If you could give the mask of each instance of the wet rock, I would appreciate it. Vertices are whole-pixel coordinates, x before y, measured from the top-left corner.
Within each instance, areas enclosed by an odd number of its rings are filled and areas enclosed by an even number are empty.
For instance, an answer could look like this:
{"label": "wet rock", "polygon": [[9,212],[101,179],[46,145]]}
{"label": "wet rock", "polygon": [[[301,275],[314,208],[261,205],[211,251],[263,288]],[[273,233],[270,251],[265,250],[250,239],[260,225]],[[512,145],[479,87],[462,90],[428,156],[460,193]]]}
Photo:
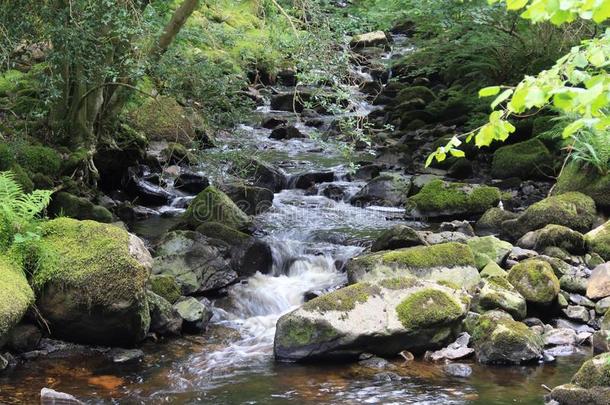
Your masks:
{"label": "wet rock", "polygon": [[474,230],[468,221],[464,221],[454,220],[455,221],[441,223],[440,228],[439,226],[439,231],[443,232],[446,231],[453,232],[457,232],[473,237],[475,236]]}
{"label": "wet rock", "polygon": [[574,275],[563,275],[560,279],[560,286],[562,290],[573,293],[586,293],[588,283],[588,279],[580,276]]}
{"label": "wet rock", "polygon": [[550,265],[543,261],[535,259],[528,259],[511,268],[507,279],[528,302],[542,304],[549,304],[554,301],[558,294],[560,289],[559,281],[555,275]]}
{"label": "wet rock", "polygon": [[406,179],[399,175],[391,174],[383,174],[370,181],[357,193],[351,198],[350,203],[359,206],[366,206],[373,205],[393,207],[397,206],[401,206],[405,204],[410,187],[410,182]]}
{"label": "wet rock", "polygon": [[14,353],[23,353],[29,351],[34,350],[38,347],[42,337],[42,334],[39,328],[31,324],[21,324],[14,327],[10,332],[5,346]]}
{"label": "wet rock", "polygon": [[160,206],[167,204],[173,196],[161,187],[141,178],[142,170],[138,167],[129,167],[127,177],[124,183],[124,188],[127,193],[141,205]]}
{"label": "wet rock", "polygon": [[212,316],[212,311],[199,301],[191,296],[187,298],[184,298],[179,301],[173,306],[174,308],[183,320],[183,329],[189,333],[198,333],[203,332]]}
{"label": "wet rock", "polygon": [[277,127],[271,132],[270,137],[271,139],[282,140],[286,140],[303,138],[307,138],[307,135],[303,133],[297,128],[295,126],[287,125],[284,125]]}
{"label": "wet rock", "polygon": [[556,327],[559,328],[569,328],[574,330],[578,333],[585,332],[591,333],[595,331],[596,330],[590,327],[590,326],[579,323],[565,319],[557,319],[556,322]]}
{"label": "wet rock", "polygon": [[589,232],[585,235],[586,241],[589,248],[592,252],[597,254],[606,261],[610,261],[610,221],[609,221]]}
{"label": "wet rock", "polygon": [[596,209],[594,201],[591,198],[580,193],[567,193],[557,196],[549,197],[530,206],[517,219],[505,221],[502,224],[503,231],[509,237],[517,239],[531,231],[543,228],[550,224],[561,225],[571,229],[582,233],[590,230],[596,217]]}
{"label": "wet rock", "polygon": [[251,184],[258,187],[270,189],[274,192],[279,192],[287,186],[287,177],[283,172],[267,163],[254,159],[248,159],[248,160],[236,162],[230,169],[230,172],[237,177],[246,179]]}
{"label": "wet rock", "polygon": [[479,317],[469,331],[472,335],[476,354],[479,362],[486,364],[519,364],[538,360],[542,358],[543,350],[543,343],[542,338],[534,333],[523,323],[514,321],[510,315],[501,311],[489,311]]}
{"label": "wet rock", "polygon": [[389,43],[388,39],[386,35],[383,31],[375,31],[373,32],[367,33],[354,36],[350,42],[350,47],[353,49],[360,49],[370,47],[389,47]]}
{"label": "wet rock", "polygon": [[283,316],[278,320],[274,344],[275,359],[292,361],[325,360],[337,357],[349,357],[356,358],[362,353],[372,353],[379,356],[393,356],[404,350],[422,350],[440,347],[449,340],[467,311],[467,302],[461,292],[434,283],[408,278],[397,278],[373,283],[358,283],[310,301],[297,310]]}
{"label": "wet rock", "polygon": [[270,189],[243,184],[235,183],[221,185],[222,191],[227,194],[236,205],[244,212],[248,215],[255,216],[263,213],[267,211],[273,206],[274,194]]}
{"label": "wet rock", "polygon": [[125,363],[134,361],[142,359],[144,356],[144,352],[139,349],[124,349],[116,348],[118,349],[113,349],[106,354],[110,357],[114,363]]}
{"label": "wet rock", "polygon": [[163,336],[179,336],[181,332],[182,328],[183,319],[171,303],[153,292],[148,291],[147,294],[150,310],[151,319],[150,332]]}
{"label": "wet rock", "polygon": [[551,224],[541,229],[527,233],[518,240],[517,245],[523,248],[541,251],[548,247],[558,247],[570,253],[579,255],[585,253],[585,242],[584,235],[579,232],[574,231],[564,226]]}
{"label": "wet rock", "polygon": [[500,190],[494,187],[467,184],[463,183],[450,183],[439,180],[434,180],[423,187],[420,192],[408,199],[407,216],[414,217],[436,217],[459,216],[472,216],[483,213],[488,209],[492,207],[497,206],[500,201]]}
{"label": "wet rock", "polygon": [[142,240],[118,227],[91,221],[78,221],[66,218],[60,218],[43,224],[41,229],[42,241],[48,254],[38,258],[38,270],[33,274],[32,283],[40,287],[37,303],[41,315],[50,325],[52,336],[71,341],[104,345],[132,345],[144,339],[149,329],[150,317],[145,285],[150,273],[152,259]]}
{"label": "wet rock", "polygon": [[544,351],[545,354],[554,357],[570,356],[576,352],[576,347],[573,345],[562,345],[558,346],[553,346],[545,350]]}
{"label": "wet rock", "polygon": [[196,232],[200,233],[208,238],[223,242],[229,247],[234,249],[238,249],[247,242],[253,237],[245,233],[216,222],[206,222],[196,228]]}
{"label": "wet rock", "polygon": [[480,277],[474,263],[474,257],[471,250],[465,245],[457,243],[447,243],[431,246],[420,246],[390,251],[367,254],[351,259],[346,266],[349,282],[354,283],[360,281],[378,280],[382,278],[391,277],[413,276],[426,279],[445,282],[458,287],[462,287],[471,290],[479,283]]}
{"label": "wet rock", "polygon": [[570,319],[578,321],[583,323],[587,323],[590,319],[589,311],[585,307],[573,305],[570,305],[566,308],[561,311]]}
{"label": "wet rock", "polygon": [[182,217],[182,220],[189,228],[194,229],[198,226],[206,222],[217,222],[238,230],[246,230],[251,224],[251,219],[224,193],[213,186],[209,186],[194,199]]}
{"label": "wet rock", "polygon": [[296,86],[297,82],[297,74],[294,70],[290,69],[286,69],[279,71],[277,74],[277,80],[278,84],[285,86],[291,87]]}
{"label": "wet rock", "polygon": [[505,278],[494,276],[485,278],[479,294],[479,304],[482,309],[489,310],[498,309],[503,310],[512,315],[514,319],[519,320],[524,319],[527,313],[526,300]]}
{"label": "wet rock", "polygon": [[371,252],[376,252],[386,250],[392,250],[422,245],[427,244],[422,238],[416,230],[404,225],[396,225],[386,230],[376,239],[371,248]]}
{"label": "wet rock", "polygon": [[476,262],[477,268],[482,269],[490,262],[493,262],[499,265],[503,263],[506,257],[512,250],[513,246],[509,243],[501,240],[493,236],[487,236],[483,237],[475,237],[468,240],[467,243],[473,252]]}
{"label": "wet rock", "polygon": [[591,299],[595,299],[604,298],[610,296],[610,262],[597,266],[593,271],[589,279],[587,286],[586,296]]}
{"label": "wet rock", "polygon": [[447,231],[441,232],[437,232],[421,231],[419,233],[427,245],[434,245],[447,243],[454,242],[466,244],[470,237],[460,232],[453,232]]}
{"label": "wet rock", "polygon": [[272,271],[273,263],[273,252],[270,245],[266,241],[258,239],[252,239],[238,248],[232,254],[232,266],[241,277],[249,277],[253,275],[257,272],[261,272],[263,274],[268,274]]}
{"label": "wet rock", "polygon": [[369,164],[370,165],[365,165],[358,168],[353,176],[357,179],[360,180],[368,181],[380,175],[381,171],[381,167],[377,165]]}
{"label": "wet rock", "polygon": [[472,369],[469,365],[456,363],[454,363],[445,365],[443,369],[446,374],[453,377],[465,378],[469,377],[472,373]]}
{"label": "wet rock", "polygon": [[65,393],[59,392],[49,388],[42,388],[40,395],[41,399],[40,401],[41,405],[80,405],[85,404],[77,399],[72,395]]}
{"label": "wet rock", "polygon": [[182,169],[179,175],[174,182],[174,187],[179,190],[189,193],[197,194],[201,192],[205,189],[210,185],[209,180],[204,176],[198,173],[193,172]]}
{"label": "wet rock", "polygon": [[188,165],[195,161],[195,156],[183,145],[179,143],[174,142],[170,142],[167,147],[161,150],[160,153],[161,160],[169,164],[174,165]]}
{"label": "wet rock", "polygon": [[182,293],[186,295],[200,292],[213,291],[225,287],[235,281],[238,277],[217,246],[213,245],[211,240],[197,232],[187,231],[174,231],[165,235],[156,247],[154,262],[152,270],[153,274],[160,274],[171,275],[181,287]]}
{"label": "wet rock", "polygon": [[359,356],[358,365],[368,368],[381,370],[385,369],[390,368],[391,364],[390,362],[382,358],[373,355],[371,354],[365,353]]}
{"label": "wet rock", "polygon": [[292,177],[289,181],[289,186],[293,188],[302,189],[306,189],[318,183],[331,182],[334,180],[334,172],[328,171],[330,172],[313,172],[298,174]]}
{"label": "wet rock", "polygon": [[270,117],[266,117],[266,118],[262,120],[261,125],[263,128],[269,129],[273,129],[279,126],[288,124],[288,119],[280,118],[272,116]]}
{"label": "wet rock", "polygon": [[426,352],[425,358],[430,361],[453,360],[462,359],[470,356],[474,353],[474,349],[468,347],[470,340],[470,335],[465,332],[458,336],[455,342],[440,350],[432,352]]}
{"label": "wet rock", "polygon": [[331,184],[328,185],[322,189],[322,195],[323,195],[328,198],[335,201],[342,201],[346,198],[347,194],[346,190],[342,187],[337,185]]}
{"label": "wet rock", "polygon": [[575,331],[571,329],[567,328],[557,328],[544,333],[543,337],[545,346],[572,346],[577,344],[577,335]]}
{"label": "wet rock", "polygon": [[475,227],[477,234],[485,236],[484,235],[500,234],[501,232],[502,223],[505,221],[517,218],[518,214],[496,207],[487,210],[480,219],[476,222]]}

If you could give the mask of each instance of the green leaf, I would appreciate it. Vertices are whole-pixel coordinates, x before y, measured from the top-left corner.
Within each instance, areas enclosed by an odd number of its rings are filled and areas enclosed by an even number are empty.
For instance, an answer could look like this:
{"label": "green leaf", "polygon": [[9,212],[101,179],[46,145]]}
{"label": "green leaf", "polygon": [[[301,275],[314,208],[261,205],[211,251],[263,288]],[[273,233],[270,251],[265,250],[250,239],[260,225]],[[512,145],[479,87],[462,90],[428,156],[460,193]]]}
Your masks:
{"label": "green leaf", "polygon": [[479,90],[479,97],[488,97],[496,95],[500,92],[501,88],[500,86],[490,86]]}
{"label": "green leaf", "polygon": [[451,149],[450,152],[451,155],[455,157],[465,157],[465,152],[461,150],[457,149]]}
{"label": "green leaf", "polygon": [[512,95],[514,90],[512,89],[508,89],[504,91],[491,103],[491,108],[494,109],[500,104],[505,101]]}

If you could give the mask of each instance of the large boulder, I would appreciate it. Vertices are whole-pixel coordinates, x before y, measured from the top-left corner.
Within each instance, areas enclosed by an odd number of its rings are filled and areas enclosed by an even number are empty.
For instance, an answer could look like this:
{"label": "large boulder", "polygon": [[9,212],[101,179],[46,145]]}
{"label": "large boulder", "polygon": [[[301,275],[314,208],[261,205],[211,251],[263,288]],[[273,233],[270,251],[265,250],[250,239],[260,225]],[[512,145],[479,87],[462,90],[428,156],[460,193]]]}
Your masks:
{"label": "large boulder", "polygon": [[362,255],[352,259],[347,263],[346,268],[350,283],[375,280],[391,277],[413,276],[426,279],[445,282],[458,287],[463,287],[469,290],[473,289],[480,281],[480,277],[475,265],[473,253],[467,245],[452,242],[430,246],[420,246],[390,251],[385,251]]}
{"label": "large boulder", "polygon": [[594,222],[596,215],[596,209],[595,202],[589,197],[580,193],[574,192],[546,198],[528,207],[523,214],[516,219],[504,221],[502,224],[503,231],[510,237],[516,240],[530,231],[540,229],[550,224],[561,225],[582,233],[588,232],[591,228]]}
{"label": "large boulder", "polygon": [[588,247],[592,252],[596,253],[600,256],[605,260],[610,261],[610,221],[609,221],[587,233],[585,236],[586,242]]}
{"label": "large boulder", "polygon": [[375,240],[371,248],[371,252],[376,252],[386,250],[392,250],[422,245],[426,245],[427,244],[417,231],[407,226],[398,224],[382,232],[380,236]]}
{"label": "large boulder", "polygon": [[9,332],[22,318],[28,309],[34,302],[34,294],[26,278],[25,272],[18,266],[11,261],[8,257],[0,256],[0,348],[3,344],[3,342]]}
{"label": "large boulder", "polygon": [[364,187],[353,196],[350,200],[351,204],[362,206],[376,205],[381,206],[401,206],[406,203],[408,194],[410,189],[410,181],[402,176],[394,174],[382,174],[368,182]]}
{"label": "large boulder", "polygon": [[596,203],[598,207],[607,209],[610,208],[610,175],[601,175],[596,169],[583,167],[576,163],[569,163],[562,171],[553,190],[553,194],[560,194],[577,191],[590,196]]}
{"label": "large boulder", "polygon": [[191,231],[173,231],[164,236],[155,249],[155,256],[152,270],[153,274],[173,276],[181,289],[182,294],[186,295],[217,290],[230,284],[237,279],[237,275],[225,258],[220,248],[214,245],[212,240],[197,232]]}
{"label": "large boulder", "polygon": [[237,177],[247,179],[249,183],[255,186],[272,190],[274,192],[279,192],[287,186],[287,177],[281,170],[274,167],[267,163],[254,159],[247,159],[243,161],[241,160],[234,163],[230,169],[230,172]]}
{"label": "large boulder", "polygon": [[467,244],[473,252],[478,270],[481,270],[491,262],[501,265],[506,257],[511,251],[513,247],[510,243],[501,240],[493,236],[487,236],[483,237],[478,237],[472,238],[467,241]]}
{"label": "large boulder", "polygon": [[376,31],[372,32],[362,34],[355,35],[350,42],[350,47],[353,49],[358,49],[370,47],[375,47],[379,46],[384,47],[389,47],[389,42],[385,32],[381,31]]}
{"label": "large boulder", "polygon": [[65,218],[59,218],[42,225],[40,247],[36,258],[37,268],[32,277],[32,285],[38,292],[37,306],[41,314],[47,321],[53,336],[67,340],[91,344],[114,345],[132,345],[144,339],[149,328],[150,320],[149,308],[145,288],[152,264],[152,259],[141,240],[116,226],[89,221],[81,221]]}
{"label": "large boulder", "polygon": [[207,222],[217,222],[238,230],[242,230],[246,229],[251,225],[251,221],[247,214],[242,211],[226,194],[212,186],[209,186],[194,199],[189,206],[182,219],[185,224],[190,228],[194,229],[200,225]]}
{"label": "large boulder", "polygon": [[517,241],[517,246],[527,249],[532,249],[538,251],[543,251],[547,248],[552,247],[557,247],[573,254],[580,255],[585,253],[585,238],[581,233],[561,225],[550,224],[541,229],[528,232]]}
{"label": "large boulder", "polygon": [[586,295],[591,299],[598,299],[610,296],[610,262],[597,266],[594,270],[593,270],[589,279],[587,285]]}
{"label": "large boulder", "polygon": [[296,310],[278,319],[274,345],[275,357],[280,360],[298,361],[307,360],[324,360],[334,357],[355,357],[364,352],[385,356],[393,356],[404,350],[420,351],[437,348],[450,341],[461,320],[467,312],[469,301],[466,295],[450,288],[412,278],[381,279],[378,283],[358,283],[312,300]]}
{"label": "large boulder", "polygon": [[523,297],[529,302],[541,304],[551,304],[556,298],[560,289],[560,283],[554,272],[550,264],[545,261],[537,259],[528,259],[512,267],[508,274],[508,280]]}
{"label": "large boulder", "polygon": [[529,179],[544,178],[553,173],[554,159],[545,145],[539,139],[532,139],[527,141],[511,145],[501,147],[494,152],[492,163],[492,171],[491,173],[494,178],[506,178],[517,177],[521,179]]}
{"label": "large boulder", "polygon": [[501,311],[489,311],[477,318],[467,328],[472,336],[476,355],[479,362],[486,364],[520,364],[539,360],[542,356],[544,344],[542,337],[531,330],[523,323],[513,320],[509,314]]}
{"label": "large boulder", "polygon": [[581,387],[588,389],[595,387],[610,387],[610,353],[603,353],[585,362],[574,376],[572,380],[573,383]]}
{"label": "large boulder", "polygon": [[468,217],[483,213],[490,208],[498,205],[501,199],[500,189],[493,187],[467,184],[463,183],[451,183],[440,180],[434,180],[423,187],[420,192],[408,199],[407,210],[407,215],[411,217],[438,217],[459,216]]}
{"label": "large boulder", "polygon": [[527,314],[527,310],[526,301],[520,293],[503,277],[497,276],[492,276],[484,278],[481,288],[479,295],[479,305],[482,310],[492,310],[497,309],[502,310],[510,314],[515,320],[521,320],[525,318]]}
{"label": "large boulder", "polygon": [[221,185],[222,191],[227,194],[232,201],[246,214],[254,216],[268,211],[272,206],[274,198],[274,193],[269,189],[245,184],[233,183]]}

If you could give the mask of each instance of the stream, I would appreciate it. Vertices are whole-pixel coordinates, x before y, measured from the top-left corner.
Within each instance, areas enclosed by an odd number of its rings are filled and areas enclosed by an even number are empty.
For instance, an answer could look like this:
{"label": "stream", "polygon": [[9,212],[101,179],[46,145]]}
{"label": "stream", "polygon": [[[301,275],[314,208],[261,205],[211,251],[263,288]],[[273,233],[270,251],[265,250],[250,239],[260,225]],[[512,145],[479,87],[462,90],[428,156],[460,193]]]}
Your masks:
{"label": "stream", "polygon": [[[342,263],[362,252],[381,231],[400,222],[419,229],[429,229],[431,224],[404,221],[402,210],[378,207],[361,208],[325,197],[323,190],[330,186],[343,190],[346,196],[355,194],[366,182],[350,179],[346,163],[340,151],[315,139],[269,140],[270,130],[244,124],[220,141],[226,150],[239,149],[281,168],[289,174],[317,171],[334,172],[334,181],[318,184],[317,193],[290,188],[276,193],[272,208],[255,218],[256,226],[273,249],[274,264],[271,274],[256,274],[247,280],[230,287],[226,296],[213,300],[213,322],[205,334],[158,342],[146,342],[142,348],[144,357],[134,362],[115,364],[102,353],[86,349],[39,358],[0,375],[0,403],[37,403],[41,387],[48,387],[71,394],[90,404],[286,404],[359,404],[364,403],[403,404],[538,404],[543,402],[543,384],[551,387],[567,382],[588,354],[580,353],[558,358],[555,364],[506,367],[481,366],[469,359],[473,372],[469,378],[450,377],[443,371],[443,365],[416,360],[412,362],[394,361],[394,374],[357,365],[324,364],[310,365],[276,363],[273,358],[273,341],[277,318],[303,304],[306,294],[326,292],[346,284],[346,276],[340,269]],[[149,241],[154,241],[175,223],[175,217],[162,215],[134,224],[131,230]],[[374,107],[360,100],[356,92],[356,115],[367,115]],[[160,212],[182,213],[180,209],[161,207]],[[264,106],[257,112],[262,115],[277,113]],[[298,128],[310,135],[314,130],[299,123]],[[364,153],[361,160],[372,159]]]}

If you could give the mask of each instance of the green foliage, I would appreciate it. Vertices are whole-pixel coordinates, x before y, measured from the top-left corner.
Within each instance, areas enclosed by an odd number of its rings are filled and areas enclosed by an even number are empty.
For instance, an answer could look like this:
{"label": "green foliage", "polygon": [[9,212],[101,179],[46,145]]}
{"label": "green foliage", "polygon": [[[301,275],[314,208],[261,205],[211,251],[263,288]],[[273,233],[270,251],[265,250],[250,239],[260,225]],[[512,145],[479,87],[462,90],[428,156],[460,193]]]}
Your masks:
{"label": "green foliage", "polygon": [[29,240],[38,238],[35,226],[35,220],[50,202],[51,191],[45,190],[36,190],[29,194],[24,193],[21,187],[15,180],[14,175],[10,172],[0,172],[0,249],[7,249],[14,242],[19,244]]}
{"label": "green foliage", "polygon": [[580,164],[594,168],[602,175],[607,175],[610,168],[610,131],[596,132],[583,128],[573,136],[574,141],[571,147],[571,160]]}

